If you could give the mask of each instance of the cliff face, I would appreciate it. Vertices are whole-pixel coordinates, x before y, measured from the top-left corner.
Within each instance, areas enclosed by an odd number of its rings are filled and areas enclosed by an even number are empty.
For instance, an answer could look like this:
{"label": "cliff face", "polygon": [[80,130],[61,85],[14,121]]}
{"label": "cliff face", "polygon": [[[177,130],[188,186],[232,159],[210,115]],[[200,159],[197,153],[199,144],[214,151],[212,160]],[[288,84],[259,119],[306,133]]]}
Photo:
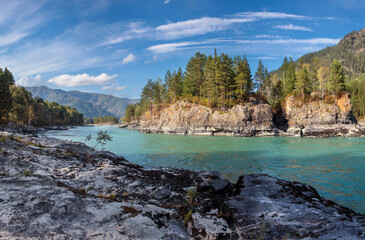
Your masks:
{"label": "cliff face", "polygon": [[291,96],[286,98],[285,107],[285,116],[288,122],[287,130],[285,134],[292,136],[321,137],[348,136],[352,137],[363,136],[365,135],[365,127],[357,124],[352,112],[352,106],[348,95],[344,93],[336,102],[336,104],[329,104],[322,101],[314,101],[309,103],[301,104],[296,101],[294,97]]}
{"label": "cliff face", "polygon": [[285,113],[288,120],[289,126],[306,126],[313,125],[336,124],[350,124],[352,120],[352,114],[351,112],[352,108],[350,100],[347,93],[339,98],[336,105],[332,104],[325,103],[322,101],[316,101],[308,103],[301,104],[292,96],[286,98],[285,107]]}
{"label": "cliff face", "polygon": [[146,132],[172,134],[207,135],[223,135],[246,136],[267,135],[271,135],[275,134],[275,130],[277,130],[273,124],[273,114],[270,105],[266,104],[261,104],[249,103],[245,105],[237,105],[226,111],[214,111],[207,107],[182,101],[179,101],[174,104],[164,109],[158,114],[151,117],[147,114],[143,115],[139,123],[139,131]]}
{"label": "cliff face", "polygon": [[128,128],[134,128],[146,133],[155,133],[189,135],[240,136],[244,137],[257,136],[296,136],[319,137],[348,136],[365,136],[365,126],[356,125],[356,120],[352,114],[352,108],[350,100],[346,93],[337,100],[336,105],[326,103],[322,101],[313,101],[309,103],[300,103],[293,97],[287,97],[284,108],[284,113],[287,123],[275,126],[273,112],[270,104],[259,103],[252,100],[248,103],[244,105],[237,105],[226,111],[213,110],[207,107],[196,104],[180,101],[164,109],[151,117],[148,111],[143,115],[138,123],[130,124]]}

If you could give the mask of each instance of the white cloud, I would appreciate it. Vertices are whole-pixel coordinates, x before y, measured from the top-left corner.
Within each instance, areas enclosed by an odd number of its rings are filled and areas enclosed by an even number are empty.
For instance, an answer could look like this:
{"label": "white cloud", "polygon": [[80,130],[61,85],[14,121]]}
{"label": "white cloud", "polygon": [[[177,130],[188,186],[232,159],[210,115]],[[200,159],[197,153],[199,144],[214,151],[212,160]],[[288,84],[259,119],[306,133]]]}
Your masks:
{"label": "white cloud", "polygon": [[310,28],[303,26],[301,26],[290,24],[286,25],[279,25],[274,27],[274,28],[286,30],[304,31],[308,31],[312,32],[313,30]]}
{"label": "white cloud", "polygon": [[224,39],[213,39],[202,41],[191,41],[161,44],[148,47],[147,50],[148,50],[155,54],[161,54],[173,52],[178,50],[187,49],[191,49],[197,47],[201,48],[206,47],[210,48],[220,46],[218,45],[230,46],[246,44],[256,44],[255,49],[259,48],[264,45],[291,45],[296,44],[296,45],[300,44],[305,45],[333,45],[338,43],[341,39],[325,38],[299,39],[292,39],[264,39],[246,40]]}
{"label": "white cloud", "polygon": [[[195,45],[202,44],[202,42],[194,42],[190,41],[186,42],[170,43],[165,44],[161,44],[152,46],[146,49],[154,53],[158,54],[172,52],[177,50],[181,48],[182,47]],[[154,59],[158,59],[156,58],[154,57]]]}
{"label": "white cloud", "polygon": [[123,59],[122,64],[126,64],[134,62],[136,60],[136,56],[131,53],[129,55]]}
{"label": "white cloud", "polygon": [[171,0],[165,0],[164,3],[164,4],[168,4]]}
{"label": "white cloud", "polygon": [[253,36],[254,38],[258,38],[271,39],[279,39],[284,37],[279,35],[264,34],[260,34],[258,35]]}
{"label": "white cloud", "polygon": [[202,18],[196,19],[167,24],[165,25],[161,25],[155,28],[158,38],[165,39],[173,39],[192,36],[201,35],[212,32],[221,31],[226,29],[233,24],[239,23],[250,22],[254,19],[246,18],[220,18],[204,17]]}
{"label": "white cloud", "polygon": [[[144,23],[140,22],[131,22],[125,26],[124,24],[120,23],[108,27],[106,27],[111,29],[107,32],[122,32],[108,37],[107,38],[101,45],[100,43],[101,46],[118,44],[128,40],[137,39],[145,37],[152,36],[153,28],[147,27],[149,26],[144,26]],[[124,30],[120,30],[120,26],[124,26]],[[105,28],[105,26],[102,27]]]}
{"label": "white cloud", "polygon": [[122,91],[127,87],[125,86],[118,86],[114,89],[117,91]]}
{"label": "white cloud", "polygon": [[114,88],[116,86],[113,84],[111,85],[102,87],[101,90],[110,90]]}
{"label": "white cloud", "polygon": [[54,77],[47,81],[50,83],[53,83],[59,86],[68,87],[82,86],[89,85],[101,85],[108,84],[114,80],[114,78],[118,75],[113,75],[111,76],[105,73],[103,73],[98,76],[91,76],[85,73],[83,74],[73,75],[65,74]]}
{"label": "white cloud", "polygon": [[120,86],[116,84],[110,84],[112,85],[102,87],[101,90],[109,90],[118,91],[122,91],[128,86]]}
{"label": "white cloud", "polygon": [[16,82],[18,85],[31,87],[34,86],[38,86],[42,85],[42,79],[41,75],[37,74],[36,76],[25,76],[20,79],[17,81]]}
{"label": "white cloud", "polygon": [[260,19],[299,19],[297,20],[311,19],[310,17],[299,15],[290,14],[279,12],[242,12],[234,15],[232,16],[238,17],[253,18],[257,20]]}
{"label": "white cloud", "polygon": [[195,36],[204,35],[209,33],[221,31],[233,28],[234,27],[239,24],[263,20],[283,19],[304,20],[309,20],[314,19],[306,16],[277,12],[242,12],[237,14],[220,17],[205,17],[183,21],[170,23],[158,26],[157,27],[147,26],[142,22],[133,22],[127,25],[120,23],[119,25],[124,26],[124,30],[118,29],[109,30],[108,33],[112,32],[116,32],[119,34],[113,34],[113,36],[107,37],[105,41],[100,45],[112,45],[135,39],[139,39],[143,38],[151,40],[163,40],[176,39]]}

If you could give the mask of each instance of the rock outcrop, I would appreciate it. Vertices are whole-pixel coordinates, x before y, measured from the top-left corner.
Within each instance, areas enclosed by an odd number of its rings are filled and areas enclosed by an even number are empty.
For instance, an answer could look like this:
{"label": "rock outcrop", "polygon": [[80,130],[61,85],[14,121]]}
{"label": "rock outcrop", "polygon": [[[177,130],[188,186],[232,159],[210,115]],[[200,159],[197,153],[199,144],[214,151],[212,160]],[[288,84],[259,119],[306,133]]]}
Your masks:
{"label": "rock outcrop", "polygon": [[281,180],[262,174],[240,176],[236,184],[224,179],[216,172],[195,172],[186,170],[165,168],[145,169],[109,152],[98,152],[82,143],[69,142],[50,138],[43,138],[0,132],[0,239],[234,239],[358,239],[365,238],[365,216],[323,198],[309,185]]}
{"label": "rock outcrop", "polygon": [[292,96],[287,97],[285,103],[285,113],[288,123],[286,134],[289,135],[311,137],[323,137],[346,136],[354,137],[365,136],[365,127],[356,123],[356,120],[352,113],[352,106],[349,98],[347,94],[343,94],[336,102],[336,105],[327,103],[323,101],[314,101],[304,104],[300,103]]}
{"label": "rock outcrop", "polygon": [[256,102],[253,98],[250,102],[243,105],[236,105],[230,109],[225,111],[213,110],[204,106],[183,101],[179,101],[152,116],[147,112],[143,115],[139,121],[135,121],[121,127],[125,127],[138,130],[145,133],[156,133],[186,135],[229,136],[251,137],[254,136],[285,136],[308,137],[326,137],[343,136],[354,137],[365,136],[365,124],[357,124],[356,120],[352,113],[352,106],[348,95],[345,94],[336,101],[336,105],[327,103],[323,101],[312,101],[308,103],[300,103],[292,96],[287,97],[285,103],[282,114],[274,116],[270,104]]}
{"label": "rock outcrop", "polygon": [[137,128],[142,132],[153,133],[178,134],[185,135],[212,135],[219,136],[223,135],[230,136],[241,136],[245,137],[252,136],[272,136],[278,133],[279,130],[273,125],[273,114],[269,104],[257,103],[250,103],[243,105],[237,105],[226,111],[213,111],[209,108],[201,105],[189,103],[184,101],[179,101],[174,104],[164,109],[158,114],[151,117],[147,114],[143,115]]}

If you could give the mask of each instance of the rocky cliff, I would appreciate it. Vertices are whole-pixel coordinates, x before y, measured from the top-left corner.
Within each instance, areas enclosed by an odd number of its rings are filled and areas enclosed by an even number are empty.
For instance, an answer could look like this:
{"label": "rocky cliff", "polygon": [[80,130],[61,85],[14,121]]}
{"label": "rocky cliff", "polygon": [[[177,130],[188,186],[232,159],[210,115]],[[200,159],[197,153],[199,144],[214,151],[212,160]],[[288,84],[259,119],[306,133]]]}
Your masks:
{"label": "rocky cliff", "polygon": [[143,115],[139,123],[138,129],[143,132],[191,135],[213,135],[218,136],[222,135],[237,136],[255,136],[274,135],[279,131],[273,124],[273,114],[270,105],[266,104],[250,102],[244,105],[237,105],[226,111],[213,110],[207,107],[182,101],[179,101],[174,104],[164,109],[157,114],[151,117],[147,114]]}
{"label": "rocky cliff", "polygon": [[226,111],[213,110],[207,107],[183,101],[179,101],[156,114],[152,116],[147,112],[141,117],[140,121],[129,125],[130,128],[134,128],[146,133],[156,133],[190,135],[239,136],[243,137],[260,136],[295,136],[318,137],[349,136],[365,136],[365,126],[356,124],[356,120],[352,114],[352,108],[350,100],[347,94],[343,94],[338,100],[336,105],[327,103],[323,101],[312,101],[308,103],[300,103],[292,96],[286,98],[284,110],[282,118],[287,120],[276,126],[272,109],[270,105],[265,103],[259,103],[252,99],[251,101],[243,105],[237,105]]}
{"label": "rocky cliff", "polygon": [[296,136],[319,137],[348,136],[365,136],[365,127],[357,124],[355,118],[352,113],[352,106],[348,94],[344,94],[336,100],[336,104],[327,103],[321,100],[313,101],[304,104],[299,102],[292,96],[287,97],[285,103],[284,111],[288,124],[286,134]]}
{"label": "rocky cliff", "polygon": [[266,175],[258,174],[241,176],[235,184],[223,178],[216,172],[195,172],[186,170],[162,168],[154,169],[145,169],[109,152],[98,152],[84,144],[5,132],[0,132],[0,239],[235,239],[358,239],[365,238],[365,216],[321,197],[314,188],[305,184],[276,179]]}

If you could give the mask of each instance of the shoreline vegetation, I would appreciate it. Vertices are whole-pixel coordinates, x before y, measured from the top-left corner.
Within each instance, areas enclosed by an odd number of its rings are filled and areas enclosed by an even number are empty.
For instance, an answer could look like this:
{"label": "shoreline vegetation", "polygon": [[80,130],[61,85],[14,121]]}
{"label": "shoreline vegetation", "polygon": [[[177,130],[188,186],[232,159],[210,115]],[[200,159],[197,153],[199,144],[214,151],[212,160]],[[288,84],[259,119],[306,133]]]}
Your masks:
{"label": "shoreline vegetation", "polygon": [[3,71],[0,67],[0,124],[7,124],[9,121],[17,124],[24,124],[38,126],[63,125],[82,125],[84,121],[83,114],[79,113],[75,108],[61,105],[55,102],[49,102],[37,97],[33,98],[31,93],[21,86],[16,86],[12,73],[6,68]]}
{"label": "shoreline vegetation", "polygon": [[124,238],[139,239],[223,239],[265,239],[269,237],[279,239],[302,239],[307,238],[326,239],[341,236],[345,239],[357,239],[365,236],[365,215],[356,213],[352,210],[320,196],[314,188],[306,184],[281,180],[262,174],[245,175],[238,178],[237,182],[231,182],[225,179],[217,172],[196,172],[182,169],[164,168],[152,168],[146,169],[123,158],[106,151],[98,151],[81,143],[19,133],[1,131],[0,136],[1,165],[0,184],[0,208],[3,216],[7,216],[8,221],[3,222],[0,233],[3,238],[70,238],[83,239],[96,237],[104,239],[120,239]]}

